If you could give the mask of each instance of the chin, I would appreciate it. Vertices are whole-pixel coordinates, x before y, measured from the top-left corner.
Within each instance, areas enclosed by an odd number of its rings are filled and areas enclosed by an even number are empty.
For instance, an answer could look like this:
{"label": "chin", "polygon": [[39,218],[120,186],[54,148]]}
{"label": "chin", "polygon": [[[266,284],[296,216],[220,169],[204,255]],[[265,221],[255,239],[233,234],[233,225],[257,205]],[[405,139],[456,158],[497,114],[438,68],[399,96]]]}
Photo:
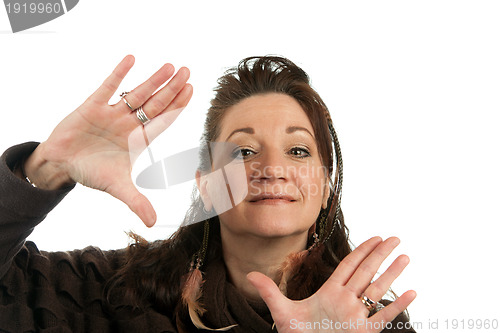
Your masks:
{"label": "chin", "polygon": [[253,212],[240,212],[237,214],[230,214],[234,212],[232,210],[220,215],[221,228],[225,224],[225,228],[228,232],[240,235],[250,235],[265,238],[273,238],[290,237],[308,233],[309,229],[314,222],[306,223],[304,217],[295,215],[291,212],[262,212],[257,213]]}
{"label": "chin", "polygon": [[308,226],[301,227],[290,223],[290,220],[285,220],[279,219],[273,218],[275,219],[262,219],[255,223],[251,224],[251,229],[247,231],[253,235],[260,236],[266,238],[277,238],[300,235],[308,232],[309,228]]}

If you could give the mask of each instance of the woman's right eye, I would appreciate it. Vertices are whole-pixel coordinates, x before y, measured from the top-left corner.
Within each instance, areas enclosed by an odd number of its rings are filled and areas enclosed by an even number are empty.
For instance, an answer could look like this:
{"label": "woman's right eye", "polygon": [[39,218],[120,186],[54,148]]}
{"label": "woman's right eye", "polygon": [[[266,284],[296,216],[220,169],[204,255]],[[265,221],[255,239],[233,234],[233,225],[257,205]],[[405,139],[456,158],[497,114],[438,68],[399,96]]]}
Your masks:
{"label": "woman's right eye", "polygon": [[232,156],[233,154],[233,158],[240,158],[244,159],[254,153],[252,150],[245,148],[241,148],[234,150]]}

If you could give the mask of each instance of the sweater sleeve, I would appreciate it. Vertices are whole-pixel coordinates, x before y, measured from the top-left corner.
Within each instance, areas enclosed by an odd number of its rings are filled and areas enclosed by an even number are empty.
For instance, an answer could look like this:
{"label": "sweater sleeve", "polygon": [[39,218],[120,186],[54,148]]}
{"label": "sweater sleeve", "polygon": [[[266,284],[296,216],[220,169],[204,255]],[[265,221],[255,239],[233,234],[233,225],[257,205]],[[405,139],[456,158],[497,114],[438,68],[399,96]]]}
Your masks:
{"label": "sweater sleeve", "polygon": [[51,191],[35,188],[25,181],[16,176],[12,171],[18,163],[22,161],[34,151],[39,144],[35,142],[28,142],[10,148],[1,156],[0,161],[0,279],[5,274],[12,262],[12,260],[22,247],[28,235],[32,232],[34,227],[42,221],[46,216],[66,195],[75,185],[55,191]]}
{"label": "sweater sleeve", "polygon": [[40,251],[33,242],[26,241],[27,237],[55,206],[66,196],[75,185],[56,191],[47,191],[32,187],[29,183],[17,177],[12,171],[19,162],[23,160],[36,149],[39,143],[29,142],[8,149],[0,158],[0,332],[33,332],[37,331],[64,332],[159,332],[176,333],[175,329],[171,322],[171,316],[157,311],[152,305],[140,310],[124,301],[122,289],[117,287],[114,299],[108,300],[105,292],[108,281],[124,263],[126,256],[126,250],[102,251],[95,247],[65,252],[50,252]]}
{"label": "sweater sleeve", "polygon": [[98,248],[90,246],[82,250],[52,252],[40,251],[33,242],[27,241],[15,257],[11,266],[0,282],[0,332],[61,332],[84,333],[88,332],[111,333],[131,332],[176,333],[170,314],[160,312],[151,304],[145,305],[143,309],[138,309],[124,298],[125,292],[122,286],[116,286],[109,298],[106,287],[111,279],[127,258],[125,249],[102,251]]}

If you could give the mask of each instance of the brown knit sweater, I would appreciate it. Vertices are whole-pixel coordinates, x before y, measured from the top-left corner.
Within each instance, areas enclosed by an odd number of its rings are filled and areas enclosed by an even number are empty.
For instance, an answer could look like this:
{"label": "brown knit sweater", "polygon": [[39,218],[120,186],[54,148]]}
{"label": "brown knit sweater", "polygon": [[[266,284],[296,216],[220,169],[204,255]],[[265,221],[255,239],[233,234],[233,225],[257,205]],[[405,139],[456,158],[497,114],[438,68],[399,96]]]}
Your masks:
{"label": "brown knit sweater", "polygon": [[[102,251],[95,247],[67,252],[49,252],[39,251],[34,243],[24,241],[34,228],[64,197],[73,187],[55,191],[47,191],[34,188],[14,175],[11,171],[16,164],[30,154],[36,147],[38,143],[30,142],[10,148],[2,156],[0,163],[0,332],[177,332],[173,314],[158,312],[152,304],[138,311],[119,297],[108,302],[103,293],[106,282],[126,260],[126,250]],[[208,264],[206,269],[202,300],[208,311],[203,319],[207,326],[215,328],[238,324],[231,332],[254,332],[259,333],[272,332],[272,318],[264,302],[248,302],[226,278],[226,270],[223,261]],[[197,332],[187,318],[183,319],[190,331]],[[392,323],[406,322],[407,318],[402,314]],[[394,330],[390,332],[415,332],[412,330]]]}

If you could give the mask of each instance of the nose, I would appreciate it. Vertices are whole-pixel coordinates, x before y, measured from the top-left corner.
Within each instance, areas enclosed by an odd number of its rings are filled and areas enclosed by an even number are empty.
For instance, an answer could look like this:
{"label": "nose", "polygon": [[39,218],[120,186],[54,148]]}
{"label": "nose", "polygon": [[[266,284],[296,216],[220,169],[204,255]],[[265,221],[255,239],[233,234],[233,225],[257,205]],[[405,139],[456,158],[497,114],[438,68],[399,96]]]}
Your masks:
{"label": "nose", "polygon": [[270,183],[278,181],[284,181],[288,178],[287,173],[287,167],[285,157],[277,150],[268,150],[270,151],[263,152],[259,158],[253,160],[250,166],[252,172],[250,177],[252,181],[259,181],[265,183]]}

